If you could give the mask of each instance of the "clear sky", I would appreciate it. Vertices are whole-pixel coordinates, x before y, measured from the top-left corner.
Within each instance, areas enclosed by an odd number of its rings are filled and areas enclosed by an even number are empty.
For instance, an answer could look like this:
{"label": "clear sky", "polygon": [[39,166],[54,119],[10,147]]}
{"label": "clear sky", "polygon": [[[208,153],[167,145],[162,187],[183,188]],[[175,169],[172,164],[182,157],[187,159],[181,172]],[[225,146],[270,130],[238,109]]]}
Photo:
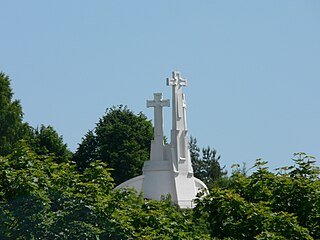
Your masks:
{"label": "clear sky", "polygon": [[[221,164],[230,169],[231,164],[246,162],[249,167],[259,157],[269,162],[271,169],[289,164],[293,152],[302,151],[320,158],[320,0],[312,0],[224,1],[205,0],[197,1],[179,0],[163,0],[159,1],[141,0],[114,1],[100,0],[94,1],[74,0],[36,1],[0,0],[0,69],[11,77],[15,98],[21,100],[26,121],[35,126],[42,124],[52,125],[64,139],[73,152],[85,133],[93,128],[108,107],[121,104],[126,105],[136,113],[142,111],[152,120],[154,110],[146,108],[146,99],[153,99],[153,92],[163,92],[165,98],[171,98],[171,89],[165,85],[165,80],[173,70],[179,70],[184,78],[188,79],[188,87],[183,89],[187,96],[189,134],[197,138],[200,146],[212,146],[222,155]],[[164,110],[167,137],[171,126],[171,110]]]}

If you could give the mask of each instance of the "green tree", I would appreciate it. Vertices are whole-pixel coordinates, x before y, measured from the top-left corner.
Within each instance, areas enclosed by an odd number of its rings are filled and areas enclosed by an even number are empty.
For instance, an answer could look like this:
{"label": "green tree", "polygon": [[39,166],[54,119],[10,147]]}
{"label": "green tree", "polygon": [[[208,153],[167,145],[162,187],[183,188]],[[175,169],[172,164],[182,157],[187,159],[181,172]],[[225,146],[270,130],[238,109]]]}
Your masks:
{"label": "green tree", "polygon": [[149,159],[150,147],[150,142],[153,137],[153,128],[151,123],[144,114],[140,113],[136,115],[126,107],[120,106],[107,109],[106,113],[99,121],[93,131],[89,131],[83,139],[74,155],[74,160],[82,171],[87,167],[89,163],[97,160],[101,160],[107,163],[109,167],[113,169],[111,174],[116,184],[119,184],[142,173],[143,162]]}
{"label": "green tree", "polygon": [[309,230],[301,226],[294,215],[284,212],[272,212],[268,204],[263,202],[253,203],[248,201],[232,190],[214,189],[216,190],[211,192],[208,197],[198,202],[195,211],[196,217],[204,217],[210,229],[211,236],[220,239],[230,238],[233,239],[275,239],[273,238],[261,238],[267,233],[271,234],[280,238],[281,239],[313,239],[309,234]]}
{"label": "green tree", "polygon": [[216,189],[203,199],[199,199],[195,211],[196,216],[201,217],[207,222],[212,236],[220,238],[247,239],[320,239],[320,229],[319,225],[320,215],[320,188],[319,169],[315,164],[314,158],[303,153],[297,153],[293,160],[295,164],[292,166],[279,168],[276,173],[269,171],[264,161],[257,159],[254,172],[248,177],[242,170],[232,172],[231,178],[227,189]]}
{"label": "green tree", "polygon": [[50,155],[50,154],[54,156],[54,160],[59,163],[67,161],[71,159],[72,153],[68,150],[67,146],[63,141],[62,136],[59,136],[57,132],[54,130],[52,126],[46,126],[42,125],[38,128],[32,129],[32,132],[28,139],[29,144],[35,152],[39,155]]}
{"label": "green tree", "polygon": [[38,156],[24,141],[20,141],[11,154],[5,157],[0,157],[0,239],[116,239],[209,239],[209,235],[204,224],[193,218],[191,209],[182,210],[171,202],[170,198],[164,198],[160,201],[146,200],[141,196],[137,195],[133,190],[114,190],[114,184],[106,164],[100,161],[94,161],[81,174],[76,170],[75,165],[70,162],[55,163],[52,156]]}
{"label": "green tree", "polygon": [[89,165],[82,174],[79,174],[74,165],[69,162],[65,162],[58,164],[54,161],[51,156],[39,156],[32,149],[28,147],[25,141],[20,141],[14,151],[9,155],[5,157],[0,157],[0,239],[100,239],[111,239],[122,235],[112,215],[116,204],[112,202],[117,197],[112,197],[114,184],[108,169],[105,164],[98,161]]}
{"label": "green tree", "polygon": [[98,159],[100,155],[98,153],[99,149],[98,146],[98,142],[96,136],[93,131],[90,130],[85,136],[82,140],[73,156],[73,160],[77,163],[78,169],[82,171],[87,168],[90,164]]}
{"label": "green tree", "polygon": [[201,180],[210,188],[217,186],[224,185],[226,181],[227,181],[225,177],[228,172],[223,169],[226,167],[221,167],[219,161],[221,157],[220,154],[218,157],[215,149],[211,149],[209,146],[206,148],[202,148],[202,153],[200,156],[200,149],[197,145],[197,139],[192,137],[191,136],[189,143],[190,154],[194,172],[194,176]]}
{"label": "green tree", "polygon": [[13,146],[16,142],[24,137],[29,131],[28,125],[22,122],[23,116],[22,108],[18,100],[13,100],[13,94],[12,90],[10,86],[10,81],[9,77],[2,72],[0,72],[0,156],[4,156],[11,152]]}
{"label": "green tree", "polygon": [[181,209],[177,206],[173,204],[170,197],[163,197],[161,201],[147,200],[143,199],[141,195],[139,198],[135,197],[136,198],[129,197],[130,202],[125,198],[121,199],[126,201],[119,204],[114,212],[116,221],[120,223],[122,230],[125,234],[125,239],[160,239],[158,240],[167,239],[210,239],[210,236],[204,224],[193,218],[191,209]]}

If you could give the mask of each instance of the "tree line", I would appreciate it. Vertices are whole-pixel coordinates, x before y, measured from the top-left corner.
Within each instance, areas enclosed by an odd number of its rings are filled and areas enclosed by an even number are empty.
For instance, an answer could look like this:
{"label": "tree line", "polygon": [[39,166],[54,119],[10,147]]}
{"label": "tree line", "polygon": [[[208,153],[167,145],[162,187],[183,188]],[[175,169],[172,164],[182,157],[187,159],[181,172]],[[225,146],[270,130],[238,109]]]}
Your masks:
{"label": "tree line", "polygon": [[5,73],[0,73],[0,239],[320,239],[320,190],[319,169],[316,165],[315,158],[303,153],[294,154],[292,166],[282,167],[274,171],[268,170],[267,163],[258,158],[250,176],[245,169],[236,165],[228,177],[226,170],[220,166],[220,158],[215,149],[210,147],[199,149],[196,138],[190,138],[190,151],[195,175],[207,184],[211,194],[196,199],[196,207],[192,209],[181,209],[171,202],[170,196],[164,196],[161,201],[147,200],[132,190],[114,190],[115,186],[124,181],[141,174],[143,163],[149,159],[150,142],[153,137],[153,125],[143,113],[135,114],[124,105],[108,108],[95,127],[84,136],[76,151],[72,153],[52,126],[33,127],[23,121],[23,113],[20,101],[14,100],[9,78]]}

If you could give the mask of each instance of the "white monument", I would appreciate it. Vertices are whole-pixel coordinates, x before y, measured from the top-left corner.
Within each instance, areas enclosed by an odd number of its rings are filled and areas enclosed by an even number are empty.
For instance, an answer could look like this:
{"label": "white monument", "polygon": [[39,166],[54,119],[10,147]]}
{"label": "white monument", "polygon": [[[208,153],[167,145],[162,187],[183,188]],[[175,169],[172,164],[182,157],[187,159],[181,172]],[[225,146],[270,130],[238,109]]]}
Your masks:
{"label": "white monument", "polygon": [[150,160],[144,163],[143,171],[143,175],[136,177],[125,182],[116,187],[116,189],[128,187],[133,187],[139,192],[143,192],[144,197],[149,199],[160,200],[162,196],[170,194],[174,202],[182,208],[190,208],[194,206],[193,200],[196,198],[197,193],[203,191],[207,192],[207,186],[201,181],[193,176],[193,171],[188,143],[186,116],[186,101],[185,96],[182,91],[182,87],[187,86],[187,81],[181,77],[179,72],[173,72],[172,77],[167,79],[167,85],[172,87],[172,120],[171,143],[164,145],[163,122],[163,107],[170,107],[170,100],[162,100],[162,93],[154,93],[154,100],[147,100],[147,107],[154,107],[154,139],[151,143],[151,149]]}

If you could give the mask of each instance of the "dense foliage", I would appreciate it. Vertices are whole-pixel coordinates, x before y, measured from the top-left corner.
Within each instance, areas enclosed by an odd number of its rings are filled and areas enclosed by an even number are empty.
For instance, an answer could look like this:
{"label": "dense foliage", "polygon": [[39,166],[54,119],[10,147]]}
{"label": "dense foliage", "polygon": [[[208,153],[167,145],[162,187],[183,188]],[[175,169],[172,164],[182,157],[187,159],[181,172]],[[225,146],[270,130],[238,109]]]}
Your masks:
{"label": "dense foliage", "polygon": [[226,177],[227,172],[224,168],[226,167],[221,167],[219,160],[220,160],[220,154],[218,157],[215,149],[211,149],[209,146],[206,148],[202,148],[202,154],[200,154],[200,149],[197,144],[197,139],[192,137],[191,136],[189,143],[190,154],[195,177],[199,178],[201,180],[206,184],[209,189],[216,186],[222,186],[226,185],[228,181]]}
{"label": "dense foliage", "polygon": [[210,194],[202,200],[198,200],[195,213],[198,217],[204,217],[210,231],[212,237],[216,237],[220,239],[228,238],[235,239],[320,239],[320,189],[319,168],[315,165],[315,161],[313,157],[308,156],[304,153],[296,153],[294,160],[295,166],[279,168],[277,172],[272,172],[265,166],[266,162],[259,160],[255,163],[256,171],[249,176],[245,176],[239,171],[235,171],[230,179],[230,186],[226,189],[212,189]]}
{"label": "dense foliage", "polygon": [[68,150],[67,146],[63,141],[62,136],[59,136],[57,132],[50,126],[41,125],[40,128],[31,128],[29,135],[26,139],[30,147],[39,155],[54,155],[54,161],[59,162],[57,163],[65,162],[71,159],[72,153]]}
{"label": "dense foliage", "polygon": [[76,151],[73,159],[77,164],[80,170],[84,170],[92,161],[100,160],[107,163],[109,167],[113,169],[111,174],[116,184],[119,184],[142,173],[142,167],[144,162],[149,159],[150,149],[150,143],[153,136],[153,128],[151,123],[144,114],[140,113],[136,115],[126,107],[120,106],[107,109],[106,114],[100,119],[95,128],[94,131],[89,131],[86,135]]}
{"label": "dense foliage", "polygon": [[22,141],[16,149],[9,156],[0,158],[0,239],[142,239],[200,239],[200,237],[209,237],[192,221],[192,212],[181,210],[168,199],[160,201],[145,200],[131,191],[113,191],[114,184],[109,170],[103,162],[95,161],[86,168],[83,173],[79,173],[73,164],[64,162],[59,164],[53,161],[50,156],[45,157],[37,155]]}
{"label": "dense foliage", "polygon": [[4,156],[8,154],[12,149],[15,143],[26,135],[29,129],[28,125],[22,122],[23,118],[23,114],[21,105],[18,100],[13,100],[13,94],[12,90],[10,86],[10,80],[8,76],[1,72],[0,73],[0,156]]}
{"label": "dense foliage", "polygon": [[56,163],[53,156],[39,156],[23,141],[19,141],[12,153],[5,157],[0,157],[0,239],[211,239],[319,239],[320,233],[319,223],[320,211],[320,189],[319,170],[315,165],[313,159],[303,154],[298,154],[294,166],[280,169],[276,172],[269,172],[262,161],[257,161],[256,170],[249,176],[245,176],[239,171],[234,171],[229,180],[229,186],[225,188],[212,188],[209,195],[198,199],[195,209],[181,210],[171,202],[169,196],[160,201],[146,200],[131,190],[116,191],[108,166],[100,161],[93,162],[81,173],[77,172],[76,165],[69,162]]}

